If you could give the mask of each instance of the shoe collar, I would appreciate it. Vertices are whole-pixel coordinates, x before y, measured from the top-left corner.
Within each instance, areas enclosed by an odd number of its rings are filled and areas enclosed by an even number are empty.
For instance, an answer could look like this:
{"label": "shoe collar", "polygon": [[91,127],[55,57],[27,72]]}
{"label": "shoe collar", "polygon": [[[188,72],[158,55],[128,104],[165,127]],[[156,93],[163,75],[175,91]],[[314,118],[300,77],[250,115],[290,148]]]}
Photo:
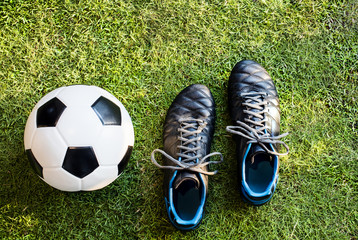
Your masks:
{"label": "shoe collar", "polygon": [[[277,172],[278,170],[278,160],[279,162],[278,156],[274,155],[272,157],[272,161],[274,161],[274,172],[275,176],[268,185],[265,191],[260,192],[256,192],[252,191],[246,181],[246,175],[245,170],[246,158],[247,158],[252,146],[252,143],[249,143],[242,161],[241,171],[242,177],[242,186],[247,194],[248,195],[257,198],[268,196],[272,194],[275,188],[271,188],[276,184],[278,176]],[[272,145],[272,144],[269,144],[272,151],[274,149]]]}
{"label": "shoe collar", "polygon": [[168,198],[170,199],[165,198],[166,207],[170,221],[179,229],[184,230],[189,230],[195,228],[200,222],[203,216],[204,209],[206,198],[206,189],[204,181],[202,176],[203,175],[198,173],[199,180],[203,186],[202,187],[201,199],[201,203],[193,219],[189,220],[185,220],[181,218],[180,217],[177,212],[174,205],[173,192],[175,189],[173,185],[176,177],[178,173],[178,170],[176,170],[173,175],[173,176],[170,181],[169,186],[169,194]]}

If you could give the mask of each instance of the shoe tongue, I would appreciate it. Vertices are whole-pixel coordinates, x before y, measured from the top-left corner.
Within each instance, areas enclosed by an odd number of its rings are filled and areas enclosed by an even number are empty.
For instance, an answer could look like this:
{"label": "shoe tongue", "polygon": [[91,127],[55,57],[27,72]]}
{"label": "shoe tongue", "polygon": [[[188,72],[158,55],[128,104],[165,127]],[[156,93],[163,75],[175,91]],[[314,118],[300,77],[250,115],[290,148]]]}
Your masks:
{"label": "shoe tongue", "polygon": [[258,144],[253,144],[251,147],[251,154],[255,154],[259,153],[266,152],[264,148]]}
{"label": "shoe tongue", "polygon": [[249,153],[249,157],[252,163],[254,162],[255,156],[259,155],[260,154],[267,155],[271,155],[267,153],[265,149],[258,144],[253,144]]}
{"label": "shoe tongue", "polygon": [[177,175],[175,180],[173,184],[174,188],[177,189],[181,184],[186,183],[186,184],[191,183],[198,189],[200,186],[200,182],[197,176],[197,174],[187,171],[179,171]]}

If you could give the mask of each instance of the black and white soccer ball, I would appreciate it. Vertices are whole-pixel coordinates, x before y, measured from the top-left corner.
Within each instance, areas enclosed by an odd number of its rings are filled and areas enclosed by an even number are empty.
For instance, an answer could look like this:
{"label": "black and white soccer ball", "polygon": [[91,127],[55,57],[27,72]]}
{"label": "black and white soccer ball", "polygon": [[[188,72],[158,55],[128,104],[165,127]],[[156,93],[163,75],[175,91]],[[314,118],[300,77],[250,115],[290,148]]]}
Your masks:
{"label": "black and white soccer ball", "polygon": [[134,142],[134,130],[130,116],[120,101],[107,91],[96,86],[75,85],[56,89],[46,95],[36,104],[29,117],[26,124],[24,138],[25,149],[31,165],[39,177],[54,188],[65,191],[90,191],[103,188],[115,180],[122,172],[130,158]]}

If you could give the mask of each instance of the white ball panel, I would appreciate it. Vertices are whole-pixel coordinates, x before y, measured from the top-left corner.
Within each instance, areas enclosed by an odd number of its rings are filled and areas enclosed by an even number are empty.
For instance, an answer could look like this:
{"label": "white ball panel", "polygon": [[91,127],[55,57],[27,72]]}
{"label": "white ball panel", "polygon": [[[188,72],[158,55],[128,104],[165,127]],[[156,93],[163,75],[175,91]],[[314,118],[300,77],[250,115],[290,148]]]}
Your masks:
{"label": "white ball panel", "polygon": [[100,165],[118,165],[121,160],[125,154],[127,150],[128,146],[128,137],[123,130],[124,130],[122,126],[107,126],[103,128],[101,133],[93,146],[97,157],[97,159]]}
{"label": "white ball panel", "polygon": [[89,175],[82,179],[82,190],[89,191],[100,189],[108,185],[114,181],[118,176],[118,170],[117,166],[100,166],[94,171]]}
{"label": "white ball panel", "polygon": [[134,130],[132,122],[130,117],[128,113],[124,107],[121,109],[122,113],[122,125],[123,131],[125,136],[127,136],[128,145],[133,146],[134,144]]}
{"label": "white ball panel", "polygon": [[80,106],[91,107],[92,104],[101,96],[100,92],[97,87],[84,85],[72,85],[74,86],[69,86],[67,87],[62,91],[57,96],[61,101],[65,103],[65,105],[72,106]]}
{"label": "white ball panel", "polygon": [[37,128],[36,123],[36,111],[32,111],[29,116],[26,123],[24,135],[24,142],[25,150],[29,149],[31,148],[33,136]]}
{"label": "white ball panel", "polygon": [[42,167],[62,167],[63,160],[67,150],[67,146],[55,127],[47,127],[45,128],[38,128],[35,133],[32,142],[32,151],[36,159]]}
{"label": "white ball panel", "polygon": [[81,190],[81,180],[68,172],[61,168],[44,168],[43,171],[44,181],[53,187],[60,190],[72,192]]}
{"label": "white ball panel", "polygon": [[134,130],[129,114],[127,113],[122,119],[122,128],[125,133],[124,135],[127,136],[128,145],[133,146],[134,144],[135,138],[134,134]]}
{"label": "white ball panel", "polygon": [[82,107],[77,107],[69,106],[62,115],[57,124],[57,127],[60,133],[65,140],[68,146],[91,146],[93,142],[95,142],[103,127],[100,120],[92,108]]}

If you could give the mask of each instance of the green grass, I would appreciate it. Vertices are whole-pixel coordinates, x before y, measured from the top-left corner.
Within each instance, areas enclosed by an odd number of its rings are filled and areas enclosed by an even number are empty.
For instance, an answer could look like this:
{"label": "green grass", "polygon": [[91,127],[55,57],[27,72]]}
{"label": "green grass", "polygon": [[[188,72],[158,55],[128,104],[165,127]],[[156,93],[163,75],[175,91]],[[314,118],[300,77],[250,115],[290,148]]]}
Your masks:
{"label": "green grass", "polygon": [[[3,0],[0,7],[0,238],[9,239],[190,239],[358,239],[358,5],[356,1],[270,0],[215,1],[175,0],[159,1],[39,0],[35,1]],[[134,124],[136,141],[131,160],[124,173],[113,183],[104,189],[92,192],[68,193],[55,190],[39,179],[31,169],[23,149],[23,134],[27,117],[38,100],[53,89],[70,84],[91,84],[104,88],[116,96],[128,109]],[[201,83],[210,87],[216,101],[218,118],[212,151],[222,151],[226,161],[218,167],[219,174],[210,178],[210,192],[203,222],[197,230],[185,233],[175,230],[166,217],[162,193],[163,173],[150,162],[150,154],[153,149],[162,147],[162,127],[166,111],[174,98],[183,88],[194,83]],[[243,59],[252,59],[263,65],[273,78],[280,96],[282,114],[281,131],[291,133],[285,140],[290,147],[290,156],[281,158],[280,181],[272,202],[260,207],[253,207],[243,203],[239,196],[236,175],[235,144],[224,128],[231,123],[228,115],[226,90],[229,74],[235,63]]]}

